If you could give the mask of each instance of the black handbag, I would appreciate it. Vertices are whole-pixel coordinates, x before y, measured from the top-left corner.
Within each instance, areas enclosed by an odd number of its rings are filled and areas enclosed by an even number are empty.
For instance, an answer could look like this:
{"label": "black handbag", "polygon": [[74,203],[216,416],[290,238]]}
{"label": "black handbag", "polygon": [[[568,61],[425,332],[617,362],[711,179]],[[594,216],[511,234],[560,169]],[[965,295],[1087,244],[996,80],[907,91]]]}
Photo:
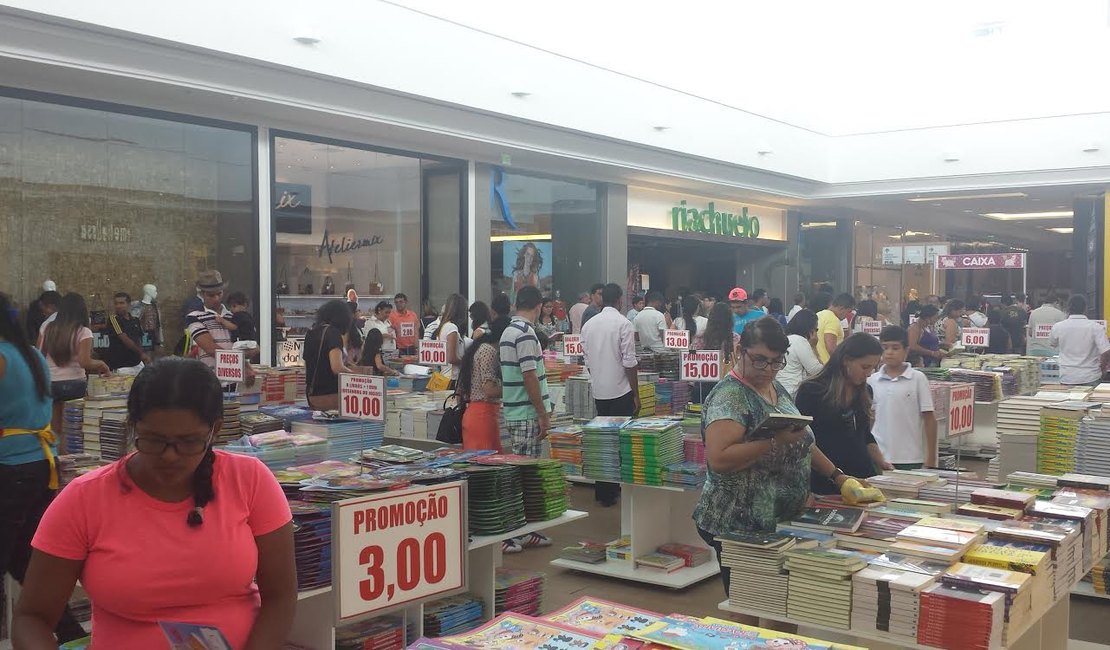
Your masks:
{"label": "black handbag", "polygon": [[[436,436],[436,440],[447,444],[462,444],[462,421],[466,406],[466,402],[457,395],[452,395],[445,400],[443,406],[444,413],[439,425]],[[448,406],[448,401],[455,400],[455,406]]]}

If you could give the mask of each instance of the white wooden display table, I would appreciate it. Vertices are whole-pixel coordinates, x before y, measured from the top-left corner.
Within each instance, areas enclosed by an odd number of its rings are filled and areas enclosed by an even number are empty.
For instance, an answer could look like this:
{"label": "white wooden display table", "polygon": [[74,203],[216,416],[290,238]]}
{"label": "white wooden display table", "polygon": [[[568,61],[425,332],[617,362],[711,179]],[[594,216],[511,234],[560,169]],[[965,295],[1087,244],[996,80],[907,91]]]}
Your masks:
{"label": "white wooden display table", "polygon": [[[506,539],[544,530],[587,517],[588,512],[569,510],[558,518],[542,522],[534,522],[504,535],[473,537],[468,545],[468,591],[483,599],[485,620],[492,618],[495,605],[495,572],[502,562],[501,542]],[[299,593],[293,625],[288,640],[319,650],[327,650],[335,647],[335,594],[330,586]],[[423,605],[415,605],[403,611],[406,627],[411,623],[415,629],[416,637],[423,636]]]}
{"label": "white wooden display table", "polygon": [[[632,536],[632,558],[655,552],[660,545],[671,542],[707,547],[696,531],[692,517],[701,490],[625,483],[621,483],[621,536]],[[710,548],[711,560],[698,567],[686,568],[670,573],[635,568],[634,561],[609,560],[595,564],[562,559],[551,561],[553,566],[614,578],[637,581],[677,589],[681,589],[719,574],[720,569],[714,552]]]}

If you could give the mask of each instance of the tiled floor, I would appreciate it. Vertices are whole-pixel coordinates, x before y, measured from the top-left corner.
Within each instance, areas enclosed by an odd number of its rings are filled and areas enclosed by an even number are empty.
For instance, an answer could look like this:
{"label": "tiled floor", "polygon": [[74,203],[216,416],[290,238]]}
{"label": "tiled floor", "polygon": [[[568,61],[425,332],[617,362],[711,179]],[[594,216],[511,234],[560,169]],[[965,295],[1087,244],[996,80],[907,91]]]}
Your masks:
{"label": "tiled floor", "polygon": [[[556,557],[560,548],[582,540],[605,542],[617,537],[620,532],[620,507],[603,508],[594,502],[592,486],[574,486],[572,494],[573,509],[589,511],[590,517],[545,532],[555,541],[551,548],[527,550],[520,554],[505,556],[504,564],[511,567],[544,570],[547,574],[545,605],[549,612],[584,595],[588,595],[624,603],[663,613],[675,612],[699,616],[722,616],[716,606],[725,597],[719,579],[710,579],[684,590],[676,591],[633,582],[613,580],[550,566],[548,562]],[[1074,596],[1071,600],[1070,636],[1074,639],[1102,644],[1110,643],[1110,601]]]}

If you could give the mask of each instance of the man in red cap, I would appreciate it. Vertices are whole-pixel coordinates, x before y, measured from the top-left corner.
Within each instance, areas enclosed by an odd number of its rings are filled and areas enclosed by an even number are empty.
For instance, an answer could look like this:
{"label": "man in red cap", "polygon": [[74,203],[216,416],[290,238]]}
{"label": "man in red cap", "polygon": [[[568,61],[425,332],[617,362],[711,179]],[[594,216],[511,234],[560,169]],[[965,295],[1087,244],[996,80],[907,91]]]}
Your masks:
{"label": "man in red cap", "polygon": [[734,331],[737,334],[741,334],[747,323],[762,318],[765,314],[759,310],[751,310],[748,301],[748,295],[745,289],[741,287],[736,287],[729,292],[728,298],[731,309],[733,313]]}

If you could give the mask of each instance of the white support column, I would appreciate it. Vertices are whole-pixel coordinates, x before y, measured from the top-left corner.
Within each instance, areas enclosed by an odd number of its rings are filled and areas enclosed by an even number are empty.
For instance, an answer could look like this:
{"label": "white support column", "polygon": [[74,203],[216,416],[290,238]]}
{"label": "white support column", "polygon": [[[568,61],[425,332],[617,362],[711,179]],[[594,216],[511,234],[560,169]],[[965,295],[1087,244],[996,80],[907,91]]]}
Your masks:
{"label": "white support column", "polygon": [[[466,202],[467,218],[467,298],[472,301],[476,299],[477,291],[476,257],[478,248],[478,243],[476,239],[477,211],[477,202],[476,163],[472,160],[467,163],[467,198]],[[488,241],[484,244],[488,247]]]}
{"label": "white support column", "polygon": [[273,240],[271,209],[272,205],[271,188],[271,151],[269,129],[260,125],[258,129],[257,156],[258,226],[259,244],[258,257],[259,279],[259,344],[261,348],[261,363],[271,365],[275,362],[272,355],[274,324],[274,292],[272,268]]}

